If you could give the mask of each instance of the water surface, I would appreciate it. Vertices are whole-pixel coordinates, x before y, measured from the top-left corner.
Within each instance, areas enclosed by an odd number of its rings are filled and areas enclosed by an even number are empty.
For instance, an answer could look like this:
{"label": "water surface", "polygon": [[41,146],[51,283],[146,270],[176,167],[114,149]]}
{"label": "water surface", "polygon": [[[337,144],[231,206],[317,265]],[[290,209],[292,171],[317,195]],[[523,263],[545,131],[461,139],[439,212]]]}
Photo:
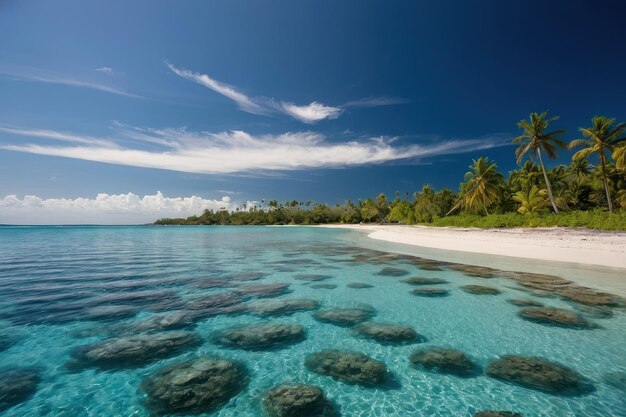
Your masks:
{"label": "water surface", "polygon": [[[42,377],[35,393],[2,414],[8,416],[147,416],[143,393],[138,388],[146,376],[167,365],[203,355],[215,355],[244,363],[250,378],[246,388],[212,416],[262,416],[261,399],[267,390],[286,381],[320,385],[345,416],[467,416],[484,409],[515,410],[526,416],[625,416],[624,389],[606,382],[606,373],[626,374],[626,316],[621,309],[611,309],[612,317],[599,318],[576,309],[582,306],[557,298],[537,297],[504,276],[485,279],[446,267],[431,268],[404,256],[385,256],[392,246],[364,240],[361,234],[352,231],[297,227],[0,227],[0,339],[6,342],[0,356],[0,369],[31,368]],[[507,354],[537,356],[568,365],[592,381],[595,391],[579,396],[552,395],[495,380],[482,374],[468,378],[415,369],[407,359],[413,351],[431,346],[451,347],[462,350],[484,369],[490,361]],[[68,364],[75,349],[114,337],[128,337],[128,330],[152,317],[173,313],[193,312],[191,320],[163,331],[194,331],[201,343],[145,364],[104,369],[89,367],[74,369]],[[428,340],[421,344],[391,345],[357,337],[351,329],[314,320],[311,310],[275,317],[265,317],[247,307],[263,300],[304,299],[318,300],[321,309],[372,306],[376,321],[410,326]],[[308,354],[330,348],[358,351],[385,363],[394,376],[395,387],[373,388],[348,384],[311,372],[303,364]],[[274,350],[244,350],[212,343],[217,330],[267,321],[305,326],[306,338]],[[581,330],[537,324],[518,318],[519,308],[507,302],[511,298],[531,300],[578,312],[597,327]],[[449,291],[446,297],[418,297],[410,292],[416,287],[401,281],[410,277],[440,278],[448,282],[436,285]],[[237,293],[244,308],[219,311],[205,305],[208,296]],[[497,295],[476,295],[465,292],[459,287],[473,284],[493,286],[502,292]],[[379,274],[386,268],[403,269],[407,274]],[[404,249],[420,257],[420,248]],[[286,284],[253,288],[259,284]],[[523,260],[515,270],[523,270]]]}

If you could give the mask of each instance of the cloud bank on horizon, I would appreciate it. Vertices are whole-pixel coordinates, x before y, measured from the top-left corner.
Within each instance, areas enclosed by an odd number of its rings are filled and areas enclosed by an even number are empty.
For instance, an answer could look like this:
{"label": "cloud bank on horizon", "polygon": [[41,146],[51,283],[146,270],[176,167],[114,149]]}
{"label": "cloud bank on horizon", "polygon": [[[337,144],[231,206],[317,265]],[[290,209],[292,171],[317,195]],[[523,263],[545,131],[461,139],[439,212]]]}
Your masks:
{"label": "cloud bank on horizon", "polygon": [[241,92],[234,87],[216,80],[208,75],[177,67],[170,63],[165,63],[172,72],[181,77],[204,86],[228,98],[236,103],[240,109],[251,114],[268,115],[275,113],[281,113],[308,124],[312,124],[324,120],[330,120],[338,118],[346,108],[361,108],[385,106],[407,103],[404,99],[385,97],[372,97],[348,102],[341,106],[331,106],[315,101],[305,105],[298,105],[290,102],[249,96]]}
{"label": "cloud bank on horizon", "polygon": [[169,198],[158,192],[153,195],[145,195],[141,197],[130,192],[126,194],[113,195],[101,193],[94,198],[42,198],[29,194],[20,199],[15,195],[8,195],[0,199],[0,219],[7,224],[140,224],[151,223],[157,218],[186,217],[199,214],[206,209],[215,210],[225,209],[232,210],[240,206],[233,202],[229,196],[225,196],[220,199],[205,199],[197,196]]}
{"label": "cloud bank on horizon", "polygon": [[0,149],[35,154],[70,158],[121,165],[203,174],[228,174],[271,171],[288,171],[323,168],[337,168],[415,159],[429,156],[462,153],[508,145],[510,141],[503,135],[494,135],[475,139],[457,140],[442,140],[427,144],[397,145],[397,138],[379,137],[343,142],[332,142],[324,135],[310,131],[290,132],[274,135],[255,135],[239,130],[220,132],[189,131],[183,128],[156,129],[131,127],[115,122],[114,126],[118,135],[117,139],[102,138],[51,130],[0,126],[0,132],[36,139],[35,143],[6,144],[0,145]]}

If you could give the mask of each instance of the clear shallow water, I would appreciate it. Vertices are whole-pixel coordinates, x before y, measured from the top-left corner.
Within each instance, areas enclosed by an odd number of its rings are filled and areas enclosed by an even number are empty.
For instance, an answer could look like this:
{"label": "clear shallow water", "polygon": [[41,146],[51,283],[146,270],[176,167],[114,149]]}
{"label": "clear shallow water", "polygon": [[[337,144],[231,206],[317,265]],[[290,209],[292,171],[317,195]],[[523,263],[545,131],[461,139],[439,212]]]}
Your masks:
{"label": "clear shallow water", "polygon": [[[246,364],[251,377],[248,387],[213,416],[261,416],[260,401],[266,390],[285,381],[318,384],[340,409],[343,416],[469,416],[482,409],[516,410],[527,416],[625,416],[624,392],[602,381],[606,372],[626,372],[626,315],[617,309],[612,318],[589,318],[601,327],[589,331],[549,327],[525,321],[517,317],[518,308],[505,301],[510,298],[534,299],[550,306],[572,309],[572,305],[560,299],[533,298],[512,281],[504,278],[481,279],[452,270],[428,271],[401,260],[374,261],[378,253],[354,245],[363,239],[354,232],[312,228],[277,228],[30,227],[0,228],[0,333],[16,343],[0,354],[0,369],[17,366],[38,367],[43,378],[32,398],[4,412],[5,416],[148,416],[138,388],[144,377],[165,365],[207,354],[238,360]],[[104,372],[91,368],[71,373],[66,366],[72,349],[115,336],[115,325],[140,321],[158,312],[184,310],[193,298],[235,290],[231,288],[206,288],[208,282],[239,277],[243,271],[266,273],[261,280],[235,283],[240,286],[264,283],[289,283],[291,293],[268,299],[311,298],[319,301],[323,307],[349,307],[367,303],[377,310],[376,321],[405,324],[428,338],[427,343],[401,346],[387,346],[352,336],[351,329],[315,322],[309,310],[276,318],[261,318],[252,314],[220,315],[198,320],[194,331],[202,337],[202,345],[145,366]],[[491,361],[504,354],[538,356],[570,366],[594,382],[595,392],[579,397],[556,396],[497,381],[486,376],[463,378],[422,371],[411,367],[407,357],[418,348],[441,346],[461,349],[484,368]],[[387,390],[349,385],[308,371],[303,364],[306,355],[329,347],[360,351],[387,364],[400,386]],[[218,347],[207,340],[214,331],[233,326],[266,321],[303,324],[307,331],[306,340],[280,350],[256,352]],[[386,265],[406,269],[412,276],[444,278],[451,295],[443,298],[416,297],[402,278],[376,275]],[[322,282],[337,285],[337,289],[314,289],[311,283],[295,279],[296,274],[325,274],[333,277]],[[503,293],[494,297],[464,293],[458,286],[476,284],[498,287]],[[374,288],[354,289],[345,286],[354,281],[369,283]]]}

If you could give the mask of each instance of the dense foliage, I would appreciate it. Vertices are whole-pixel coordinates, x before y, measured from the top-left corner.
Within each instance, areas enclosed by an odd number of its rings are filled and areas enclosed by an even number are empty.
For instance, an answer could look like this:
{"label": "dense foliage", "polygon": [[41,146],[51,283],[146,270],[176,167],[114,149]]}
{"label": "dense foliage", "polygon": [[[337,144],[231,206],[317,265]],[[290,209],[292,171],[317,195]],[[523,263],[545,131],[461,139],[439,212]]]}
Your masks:
{"label": "dense foliage", "polygon": [[[438,191],[427,185],[413,195],[396,193],[395,198],[390,202],[384,194],[356,202],[348,201],[333,206],[296,201],[281,203],[274,200],[232,211],[222,210],[217,211],[207,210],[202,214],[184,219],[160,219],[155,223],[161,225],[266,225],[383,222],[410,224],[431,224],[437,226],[511,227],[568,226],[626,230],[626,124],[602,116],[592,118],[592,127],[579,129],[584,138],[574,140],[569,144],[570,148],[585,147],[575,153],[569,165],[558,165],[550,169],[546,168],[542,154],[555,159],[558,149],[567,146],[560,138],[566,132],[562,130],[546,131],[557,118],[551,118],[545,113],[532,113],[528,121],[523,120],[517,125],[523,133],[513,141],[519,144],[515,154],[520,167],[505,176],[497,170],[497,164],[483,156],[473,161],[457,193],[445,188]],[[588,158],[595,155],[600,164],[592,165]]]}

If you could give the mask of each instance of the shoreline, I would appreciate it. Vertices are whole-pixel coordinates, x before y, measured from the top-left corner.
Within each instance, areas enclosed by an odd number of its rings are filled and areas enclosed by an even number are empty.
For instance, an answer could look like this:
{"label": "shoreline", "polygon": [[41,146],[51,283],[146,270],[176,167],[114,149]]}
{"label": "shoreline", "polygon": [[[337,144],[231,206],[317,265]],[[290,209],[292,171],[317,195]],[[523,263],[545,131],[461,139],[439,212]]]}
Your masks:
{"label": "shoreline", "polygon": [[568,228],[531,228],[493,229],[393,225],[364,225],[324,225],[320,227],[352,229],[367,232],[369,238],[390,242],[436,249],[451,250],[463,252],[558,262],[576,263],[593,266],[626,269],[626,232],[602,231]]}
{"label": "shoreline", "polygon": [[626,232],[609,232],[568,228],[516,229],[486,229],[391,225],[324,225],[319,227],[342,229],[359,232],[358,244],[377,249],[382,246],[382,250],[443,261],[449,261],[498,269],[505,271],[521,271],[559,276],[577,284],[614,294],[626,298]]}

